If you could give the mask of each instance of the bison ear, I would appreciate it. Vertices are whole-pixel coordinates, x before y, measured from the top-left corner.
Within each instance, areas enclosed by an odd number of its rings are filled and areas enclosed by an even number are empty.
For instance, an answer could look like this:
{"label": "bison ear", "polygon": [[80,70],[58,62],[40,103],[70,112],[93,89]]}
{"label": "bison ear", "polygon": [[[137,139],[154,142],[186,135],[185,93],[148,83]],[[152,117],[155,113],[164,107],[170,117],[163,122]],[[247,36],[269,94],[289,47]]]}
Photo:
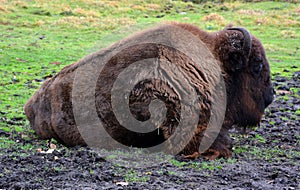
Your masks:
{"label": "bison ear", "polygon": [[218,53],[223,64],[224,69],[228,72],[235,72],[240,70],[248,65],[249,56],[251,51],[252,41],[251,35],[246,29],[242,28],[226,28],[219,37],[220,43],[218,44],[217,42],[217,47],[215,47],[219,50]]}

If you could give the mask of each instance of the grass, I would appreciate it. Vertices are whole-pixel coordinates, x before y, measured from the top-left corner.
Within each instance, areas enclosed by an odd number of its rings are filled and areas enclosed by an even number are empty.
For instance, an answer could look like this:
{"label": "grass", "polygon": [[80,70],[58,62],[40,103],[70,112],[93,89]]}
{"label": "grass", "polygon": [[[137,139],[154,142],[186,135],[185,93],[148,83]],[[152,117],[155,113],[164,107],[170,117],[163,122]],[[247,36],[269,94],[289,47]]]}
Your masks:
{"label": "grass", "polygon": [[[242,145],[244,146],[235,145],[233,149],[234,154],[245,155],[249,158],[247,159],[254,159],[258,158],[266,161],[271,163],[281,161],[279,160],[283,157],[288,157],[286,158],[291,159],[300,155],[300,152],[294,148],[290,148],[288,149],[281,147],[275,146],[267,147],[269,146],[260,147],[249,145]],[[252,140],[253,141],[260,141],[259,143],[261,144],[266,143],[266,139],[260,140],[262,138],[260,137],[257,138],[245,139],[242,140],[248,141]],[[233,161],[227,160],[226,163],[230,163]],[[278,140],[273,140],[274,143],[278,142]],[[291,163],[294,165],[299,165],[296,163]]]}
{"label": "grass", "polygon": [[146,176],[149,174],[145,173],[144,175],[142,174],[138,174],[135,170],[131,169],[127,171],[125,175],[125,181],[128,182],[147,182],[149,180],[149,176]]}
{"label": "grass", "polygon": [[253,137],[253,140],[257,141],[259,143],[266,143],[266,139],[262,136],[258,134],[255,134],[255,137]]}
{"label": "grass", "polygon": [[[26,102],[39,87],[44,80],[52,76],[64,67],[78,60],[84,56],[116,41],[131,33],[158,23],[171,20],[191,23],[209,31],[216,31],[222,29],[229,24],[244,26],[260,39],[264,45],[271,65],[272,75],[279,74],[283,76],[291,77],[292,72],[300,69],[300,6],[294,3],[276,2],[243,3],[239,1],[228,3],[214,3],[208,2],[201,4],[194,4],[190,2],[149,0],[144,1],[140,0],[103,1],[89,0],[60,0],[48,1],[44,0],[28,1],[20,1],[0,0],[0,96],[0,129],[9,132],[26,134],[31,138],[32,132],[23,112],[23,107]],[[6,137],[1,137],[0,149],[14,146],[19,143]],[[238,154],[248,151],[248,147],[240,147],[234,150]],[[218,166],[199,166],[198,168],[216,169]],[[136,181],[135,177],[129,172],[128,181]],[[187,163],[171,162],[181,168]],[[264,142],[263,137],[256,137],[257,141]],[[300,89],[293,89],[297,93]],[[32,147],[24,147],[32,150]],[[300,110],[295,114],[300,114]]]}

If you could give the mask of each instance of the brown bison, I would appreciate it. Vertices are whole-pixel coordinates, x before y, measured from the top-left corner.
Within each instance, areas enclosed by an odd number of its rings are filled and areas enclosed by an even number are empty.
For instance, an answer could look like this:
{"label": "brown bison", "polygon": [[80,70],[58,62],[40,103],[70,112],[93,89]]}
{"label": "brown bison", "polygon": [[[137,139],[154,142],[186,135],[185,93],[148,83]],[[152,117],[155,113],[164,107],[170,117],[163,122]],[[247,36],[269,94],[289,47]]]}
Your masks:
{"label": "brown bison", "polygon": [[[149,107],[152,101],[157,99],[164,102],[166,109],[165,118],[160,126],[148,133],[141,133],[124,128],[117,119],[113,111],[111,92],[114,87],[114,82],[123,70],[139,60],[145,59],[166,60],[183,69],[190,82],[195,89],[198,98],[195,107],[200,110],[199,115],[189,119],[197,121],[195,128],[188,132],[192,135],[188,142],[181,147],[179,140],[180,153],[191,158],[200,155],[210,159],[221,157],[230,157],[232,144],[228,132],[231,127],[235,125],[242,128],[259,124],[265,109],[272,101],[275,93],[271,83],[269,64],[266,57],[264,49],[260,41],[243,28],[233,28],[229,27],[217,32],[209,33],[189,24],[172,23],[158,26],[134,35],[113,45],[108,48],[92,54],[77,62],[64,68],[56,75],[43,83],[41,87],[25,105],[25,113],[32,127],[41,139],[47,139],[54,138],[68,146],[83,145],[89,145],[78,127],[74,113],[74,93],[76,72],[86,65],[92,65],[102,61],[109,54],[119,47],[123,47],[108,60],[95,80],[95,88],[91,91],[95,99],[84,96],[84,91],[89,91],[88,83],[93,79],[88,72],[84,74],[86,81],[82,81],[83,91],[77,94],[79,99],[86,103],[90,107],[94,106],[97,116],[102,122],[107,133],[117,141],[125,146],[144,147],[149,147],[157,145],[170,138],[179,125],[183,110],[178,93],[168,83],[155,78],[149,78],[137,83],[131,91],[128,100],[130,113],[137,121],[147,121],[154,113]],[[183,38],[182,48],[190,45],[183,43],[188,40],[187,33],[198,39],[200,43],[204,44],[216,61],[221,70],[225,83],[227,105],[223,109],[225,113],[220,130],[210,147],[204,152],[199,151],[199,145],[205,134],[209,120],[212,115],[211,111],[213,102],[211,86],[214,77],[209,74],[214,72],[214,68],[208,68],[207,71],[197,65],[193,59],[172,47],[150,41],[127,46],[134,41],[142,41],[147,35],[149,39],[169,34],[172,27],[180,29],[179,38]],[[86,119],[86,129],[92,134],[97,132],[92,126],[93,122]],[[81,115],[92,115],[89,111],[82,110]],[[189,47],[191,51],[196,50],[196,44]],[[105,139],[97,139],[101,144],[105,144]],[[171,39],[172,42],[178,40],[178,36]],[[184,125],[181,136],[185,136]],[[92,66],[90,72],[94,72]],[[196,43],[194,39],[191,43]]]}

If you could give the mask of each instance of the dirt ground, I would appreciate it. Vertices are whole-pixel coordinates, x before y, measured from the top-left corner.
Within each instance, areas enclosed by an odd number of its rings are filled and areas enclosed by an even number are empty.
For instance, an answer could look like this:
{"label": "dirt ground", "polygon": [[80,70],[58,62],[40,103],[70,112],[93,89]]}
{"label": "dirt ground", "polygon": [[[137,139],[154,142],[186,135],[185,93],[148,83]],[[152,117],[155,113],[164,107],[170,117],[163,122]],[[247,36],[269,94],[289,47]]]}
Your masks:
{"label": "dirt ground", "polygon": [[[278,76],[273,80],[277,90],[277,97],[266,112],[260,127],[244,136],[232,134],[235,139],[235,149],[234,154],[230,161],[221,159],[215,162],[206,161],[201,158],[192,161],[180,162],[168,161],[159,163],[147,168],[131,169],[106,160],[100,155],[90,148],[76,147],[70,149],[57,144],[56,150],[48,154],[34,150],[30,151],[19,147],[13,147],[9,149],[2,149],[0,155],[0,189],[171,189],[288,189],[300,189],[300,148],[299,144],[300,138],[299,112],[300,106],[299,91],[291,95],[291,88],[300,88],[300,71],[295,73],[291,79]],[[18,134],[9,134],[0,130],[0,135],[4,135],[24,145],[41,143],[38,139],[25,140]]]}

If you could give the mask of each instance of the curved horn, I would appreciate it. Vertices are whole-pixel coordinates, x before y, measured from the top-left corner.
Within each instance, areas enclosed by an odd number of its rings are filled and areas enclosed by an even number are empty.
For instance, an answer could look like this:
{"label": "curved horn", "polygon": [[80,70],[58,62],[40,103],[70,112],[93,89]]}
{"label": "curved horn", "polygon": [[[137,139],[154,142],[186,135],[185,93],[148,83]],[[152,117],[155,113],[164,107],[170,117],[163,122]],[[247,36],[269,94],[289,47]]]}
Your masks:
{"label": "curved horn", "polygon": [[235,28],[228,28],[228,30],[237,30],[241,32],[242,32],[243,36],[244,34],[244,38],[243,51],[245,52],[245,56],[246,54],[248,59],[249,56],[251,51],[252,45],[252,40],[250,32],[244,28],[237,27]]}

